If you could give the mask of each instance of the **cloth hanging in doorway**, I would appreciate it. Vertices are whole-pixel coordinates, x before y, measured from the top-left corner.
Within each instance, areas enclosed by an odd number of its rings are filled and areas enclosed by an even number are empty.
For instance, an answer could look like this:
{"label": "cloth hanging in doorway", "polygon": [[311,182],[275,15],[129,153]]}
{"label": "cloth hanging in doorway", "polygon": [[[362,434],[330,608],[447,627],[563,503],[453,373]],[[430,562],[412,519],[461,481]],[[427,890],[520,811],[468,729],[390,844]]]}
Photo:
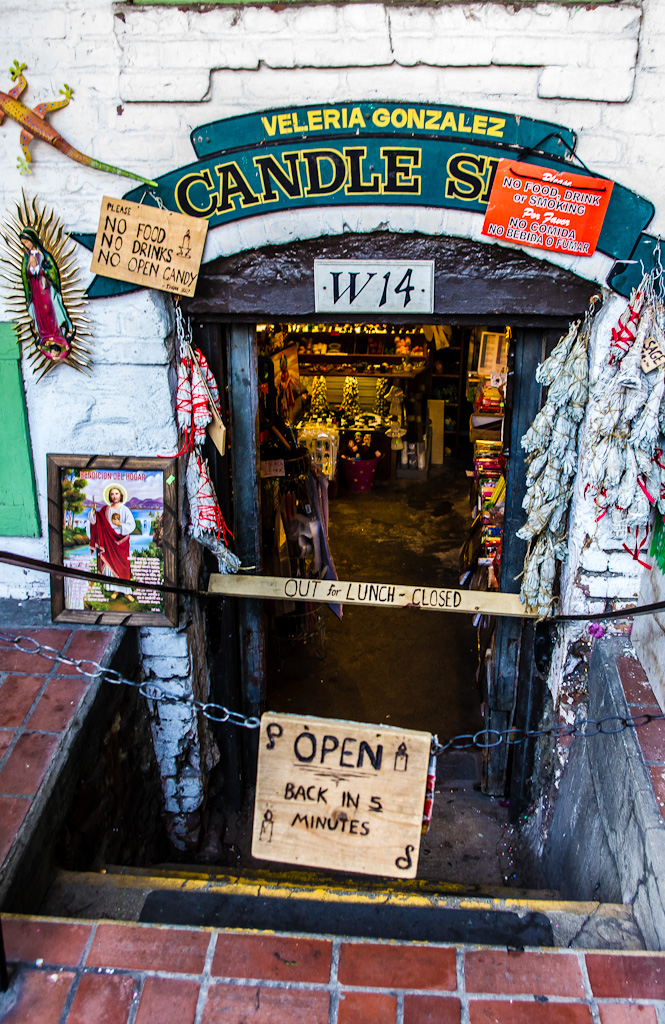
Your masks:
{"label": "cloth hanging in doorway", "polygon": [[[329,480],[321,474],[311,473],[310,481],[313,505],[320,524],[320,534],[322,569],[322,579],[333,581],[338,579],[337,573],[332,554],[330,549],[328,536],[329,518],[329,505],[328,500]],[[343,616],[343,606],[339,604],[331,604],[328,608],[341,620]]]}
{"label": "cloth hanging in doorway", "polygon": [[184,437],[183,443],[175,458],[188,454],[185,480],[190,512],[188,533],[216,556],[220,573],[236,573],[240,567],[240,560],[227,546],[232,535],[223,517],[210,474],[208,463],[202,453],[207,427],[213,418],[211,407],[221,416],[221,409],[218,385],[202,352],[192,348],[191,324],[185,324],[180,307],[176,304],[175,313],[180,362],[177,375],[176,414],[179,431]]}

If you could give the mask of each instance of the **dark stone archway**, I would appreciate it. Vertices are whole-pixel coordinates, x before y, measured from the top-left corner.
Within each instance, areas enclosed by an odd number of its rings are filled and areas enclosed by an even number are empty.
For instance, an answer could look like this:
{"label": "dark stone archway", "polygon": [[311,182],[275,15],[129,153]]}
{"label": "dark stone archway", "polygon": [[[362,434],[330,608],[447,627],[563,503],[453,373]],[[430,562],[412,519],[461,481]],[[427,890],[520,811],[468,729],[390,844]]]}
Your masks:
{"label": "dark stone archway", "polygon": [[[435,313],[430,317],[417,316],[420,323],[428,320],[464,323],[510,323],[516,326],[549,326],[581,315],[598,286],[560,267],[516,249],[459,238],[385,232],[330,236],[243,252],[218,259],[202,267],[195,297],[187,302],[187,309],[201,319],[247,321],[294,319],[315,321],[313,273],[313,259],[433,259],[435,263]],[[354,319],[376,320],[375,314]]]}

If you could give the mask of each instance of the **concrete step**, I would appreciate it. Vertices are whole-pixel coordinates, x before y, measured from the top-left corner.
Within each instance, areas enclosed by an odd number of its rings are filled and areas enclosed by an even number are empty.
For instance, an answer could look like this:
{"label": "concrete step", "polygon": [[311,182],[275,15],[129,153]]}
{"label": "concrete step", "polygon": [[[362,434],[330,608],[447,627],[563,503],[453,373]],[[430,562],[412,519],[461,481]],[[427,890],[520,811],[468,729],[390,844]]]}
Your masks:
{"label": "concrete step", "polygon": [[289,933],[508,946],[515,949],[530,946],[633,950],[646,948],[629,905],[563,901],[548,893],[516,893],[488,894],[452,892],[450,884],[436,891],[432,883],[402,884],[398,887],[351,884],[304,876],[235,875],[169,866],[165,869],[108,868],[100,872],[59,872],[39,912],[50,916],[118,920],[227,929],[266,930]]}

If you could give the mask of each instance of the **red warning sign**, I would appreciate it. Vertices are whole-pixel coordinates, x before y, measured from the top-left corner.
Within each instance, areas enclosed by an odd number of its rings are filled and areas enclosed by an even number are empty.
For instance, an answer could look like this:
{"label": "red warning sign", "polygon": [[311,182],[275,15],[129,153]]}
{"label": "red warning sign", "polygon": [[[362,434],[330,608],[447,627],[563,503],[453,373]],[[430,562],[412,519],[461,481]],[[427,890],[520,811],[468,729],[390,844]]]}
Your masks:
{"label": "red warning sign", "polygon": [[564,170],[556,170],[503,158],[498,164],[488,204],[482,233],[490,237],[528,246],[579,256],[591,256],[595,250],[613,187],[613,181],[580,175]]}

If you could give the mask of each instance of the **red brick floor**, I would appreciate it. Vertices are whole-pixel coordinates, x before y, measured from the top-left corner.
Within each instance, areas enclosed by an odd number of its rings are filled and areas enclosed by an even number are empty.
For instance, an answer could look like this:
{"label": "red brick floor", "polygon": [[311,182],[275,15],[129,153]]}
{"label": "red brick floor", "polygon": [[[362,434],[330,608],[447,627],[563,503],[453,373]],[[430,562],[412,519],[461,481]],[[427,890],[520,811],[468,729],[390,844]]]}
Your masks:
{"label": "red brick floor", "polygon": [[[49,659],[31,650],[23,651],[0,641],[0,872],[15,842],[33,801],[46,781],[56,753],[82,701],[90,683],[89,677],[78,674],[73,668]],[[113,637],[113,631],[85,628],[2,628],[5,634],[26,636],[71,658],[100,660]]]}
{"label": "red brick floor", "polygon": [[39,1024],[286,1024],[583,1024],[660,1024],[665,1020],[665,953],[611,953],[558,950],[509,951],[500,949],[371,942],[133,924],[55,920],[7,915],[2,920],[11,974],[10,990],[0,997],[0,1023],[35,1022]]}

